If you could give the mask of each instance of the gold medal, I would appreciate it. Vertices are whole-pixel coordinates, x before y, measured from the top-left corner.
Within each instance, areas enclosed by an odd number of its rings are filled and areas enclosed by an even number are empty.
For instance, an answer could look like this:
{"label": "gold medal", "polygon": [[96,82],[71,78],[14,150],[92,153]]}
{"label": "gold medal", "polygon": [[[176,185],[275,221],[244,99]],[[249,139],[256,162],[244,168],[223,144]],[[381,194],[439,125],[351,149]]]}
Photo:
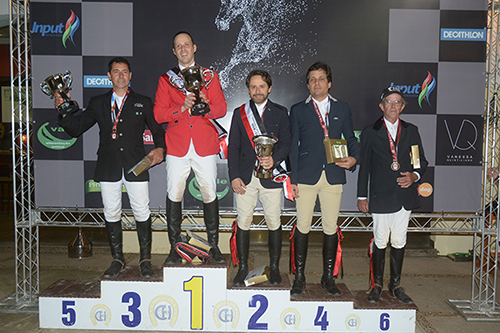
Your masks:
{"label": "gold medal", "polygon": [[400,164],[396,161],[394,161],[391,165],[391,169],[394,171],[398,171],[400,167]]}

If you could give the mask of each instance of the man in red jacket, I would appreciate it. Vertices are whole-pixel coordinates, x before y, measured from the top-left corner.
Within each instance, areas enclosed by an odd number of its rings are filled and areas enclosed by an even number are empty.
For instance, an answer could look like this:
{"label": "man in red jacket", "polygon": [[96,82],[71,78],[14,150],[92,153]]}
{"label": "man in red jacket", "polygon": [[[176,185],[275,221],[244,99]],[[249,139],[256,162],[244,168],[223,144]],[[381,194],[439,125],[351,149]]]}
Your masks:
{"label": "man in red jacket", "polygon": [[195,115],[191,112],[195,102],[195,94],[188,92],[184,85],[184,81],[180,73],[184,69],[195,65],[194,57],[197,47],[188,31],[180,31],[173,37],[173,53],[177,58],[179,65],[160,77],[155,99],[154,112],[156,120],[160,123],[167,123],[166,135],[167,153],[166,159],[167,181],[167,200],[166,205],[169,240],[171,245],[171,251],[164,264],[181,264],[181,259],[174,249],[175,244],[179,241],[182,218],[182,212],[181,203],[186,185],[186,181],[192,168],[195,174],[203,201],[204,219],[207,231],[207,238],[211,248],[211,257],[217,263],[224,263],[225,259],[218,248],[218,232],[219,222],[218,203],[216,191],[217,160],[220,149],[217,130],[210,120],[224,117],[227,111],[226,103],[219,80],[218,75],[215,71],[200,66],[203,76],[204,85],[200,92],[201,100],[209,104],[211,110],[203,115]]}

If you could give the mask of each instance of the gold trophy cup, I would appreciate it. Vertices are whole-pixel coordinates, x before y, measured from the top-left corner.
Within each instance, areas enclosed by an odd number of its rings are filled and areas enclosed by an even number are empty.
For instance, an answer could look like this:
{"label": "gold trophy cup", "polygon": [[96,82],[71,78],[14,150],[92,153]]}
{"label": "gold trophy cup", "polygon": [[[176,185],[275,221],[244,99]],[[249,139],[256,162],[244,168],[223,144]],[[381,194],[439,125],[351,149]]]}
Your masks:
{"label": "gold trophy cup", "polygon": [[196,97],[195,103],[191,110],[191,115],[203,115],[211,111],[208,103],[202,101],[200,97],[200,90],[204,87],[205,83],[203,77],[202,69],[197,66],[192,66],[182,70],[181,73],[184,80],[185,88],[189,91],[194,93]]}
{"label": "gold trophy cup", "polygon": [[64,102],[57,108],[60,114],[66,114],[75,112],[80,109],[76,101],[70,100],[67,94],[71,89],[71,85],[73,79],[70,71],[67,69],[65,73],[55,74],[46,78],[40,85],[41,91],[53,99],[56,92],[59,92]]}
{"label": "gold trophy cup", "polygon": [[[255,144],[255,151],[258,157],[262,158],[263,157],[272,155],[274,145],[279,141],[276,137],[269,135],[260,135],[252,137],[252,140]],[[272,174],[272,169],[264,169],[261,165],[257,164],[255,170],[255,175],[257,178],[266,179],[271,178]]]}

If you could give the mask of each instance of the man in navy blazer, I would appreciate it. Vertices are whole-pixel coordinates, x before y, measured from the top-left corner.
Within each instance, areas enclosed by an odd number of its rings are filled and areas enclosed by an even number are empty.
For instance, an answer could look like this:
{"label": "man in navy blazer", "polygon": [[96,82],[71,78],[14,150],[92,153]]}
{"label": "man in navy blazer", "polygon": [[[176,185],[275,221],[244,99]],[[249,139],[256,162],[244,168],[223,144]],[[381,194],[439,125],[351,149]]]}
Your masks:
{"label": "man in navy blazer", "polygon": [[[58,122],[70,136],[78,137],[97,123],[99,127],[99,147],[97,153],[97,164],[94,175],[94,180],[100,182],[101,194],[103,203],[106,229],[113,259],[111,265],[103,274],[103,278],[111,278],[116,276],[125,269],[125,260],[122,247],[121,209],[122,205],[122,187],[125,185],[136,224],[140,248],[140,265],[141,275],[146,278],[152,278],[153,272],[151,261],[151,221],[149,205],[148,172],[137,175],[127,172],[146,155],[143,138],[143,134],[146,126],[152,132],[155,148],[148,155],[152,160],[152,166],[162,162],[166,148],[163,128],[154,119],[152,102],[150,98],[136,93],[129,88],[132,73],[129,62],[125,58],[115,57],[109,62],[107,75],[113,85],[113,89],[106,93],[92,98],[85,110],[77,115],[69,114],[61,115]],[[55,102],[56,107],[64,101],[58,93]]]}
{"label": "man in navy blazer", "polygon": [[236,242],[237,258],[239,262],[239,270],[233,281],[235,286],[244,286],[244,280],[248,272],[249,231],[253,218],[253,212],[259,198],[264,209],[265,219],[269,229],[270,281],[271,285],[279,285],[282,281],[279,270],[282,240],[282,230],[280,217],[281,211],[281,193],[282,183],[274,182],[272,178],[262,179],[257,178],[254,173],[257,157],[252,140],[253,136],[265,134],[277,138],[278,142],[274,145],[272,156],[260,157],[260,164],[267,170],[273,169],[281,164],[288,156],[291,144],[291,131],[287,109],[269,100],[268,96],[272,88],[272,78],[265,70],[253,70],[247,75],[246,84],[250,97],[250,101],[234,110],[229,136],[228,155],[228,161],[229,175],[233,189],[236,194],[237,216],[237,227],[234,235]]}
{"label": "man in navy blazer", "polygon": [[[321,287],[331,295],[338,296],[340,292],[335,283],[334,279],[339,238],[337,234],[337,221],[342,193],[342,185],[346,183],[345,170],[355,171],[356,162],[359,158],[357,140],[354,135],[350,109],[349,105],[329,95],[332,82],[332,75],[330,67],[325,63],[317,62],[308,69],[307,76],[307,85],[310,95],[306,100],[292,106],[290,116],[293,140],[290,154],[292,190],[296,199],[297,219],[297,225],[294,232],[294,262],[296,271],[291,293],[295,295],[301,294],[306,287],[304,271],[306,259],[308,242],[308,235],[312,221],[316,199],[319,196],[324,236],[323,243],[323,275],[321,281]],[[340,139],[344,137],[347,142],[349,156],[336,163],[327,163],[324,141],[328,139]]]}
{"label": "man in navy blazer", "polygon": [[385,249],[390,239],[391,245],[389,295],[406,304],[413,303],[412,299],[406,294],[400,284],[402,267],[409,219],[412,210],[420,206],[418,195],[418,182],[425,172],[428,164],[426,159],[417,127],[398,118],[404,108],[406,103],[400,90],[394,87],[384,88],[379,106],[384,115],[371,126],[367,126],[363,131],[361,137],[361,154],[360,169],[358,177],[358,209],[365,213],[372,212],[374,237],[370,250],[371,256],[372,286],[367,298],[370,303],[375,303],[379,302],[383,284],[383,277],[385,258]]}

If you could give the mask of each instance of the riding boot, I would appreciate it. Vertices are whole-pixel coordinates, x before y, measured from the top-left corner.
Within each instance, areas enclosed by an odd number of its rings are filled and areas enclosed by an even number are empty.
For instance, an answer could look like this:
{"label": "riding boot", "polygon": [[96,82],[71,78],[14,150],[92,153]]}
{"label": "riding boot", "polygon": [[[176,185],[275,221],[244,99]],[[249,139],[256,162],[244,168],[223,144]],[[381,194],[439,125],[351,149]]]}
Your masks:
{"label": "riding boot", "polygon": [[136,221],[136,226],[139,243],[140,253],[140,261],[139,263],[141,276],[148,279],[152,278],[154,274],[151,261],[151,247],[152,241],[151,216],[146,221],[140,222]]}
{"label": "riding boot", "polygon": [[249,244],[249,240],[250,230],[243,230],[238,227],[236,234],[236,241],[237,251],[239,263],[238,272],[233,280],[234,286],[241,287],[245,286],[244,281],[248,273],[248,266]]}
{"label": "riding boot", "polygon": [[269,236],[268,241],[270,261],[270,271],[269,280],[271,285],[277,285],[281,284],[282,280],[279,269],[279,265],[281,253],[282,239],[282,229],[281,224],[278,229],[273,231],[269,230]]}
{"label": "riding boot", "polygon": [[333,275],[335,267],[336,258],[338,243],[338,236],[336,232],[334,235],[328,235],[324,234],[323,245],[323,275],[321,279],[321,288],[325,290],[329,294],[333,296],[338,296],[342,295],[335,283],[335,279]]}
{"label": "riding boot", "polygon": [[403,261],[404,257],[405,247],[398,249],[391,247],[390,260],[390,265],[391,273],[389,287],[389,295],[393,298],[397,298],[401,302],[405,304],[413,304],[413,300],[405,293],[403,288],[401,285],[401,276]]}
{"label": "riding boot", "polygon": [[294,259],[295,263],[296,271],[291,292],[292,295],[300,295],[304,290],[306,286],[305,277],[305,267],[307,254],[308,242],[308,234],[302,234],[296,227],[294,234],[294,245],[295,257]]}
{"label": "riding boot", "polygon": [[181,264],[182,260],[175,248],[176,243],[180,240],[182,217],[182,202],[174,202],[170,200],[167,195],[166,204],[166,211],[167,219],[168,235],[170,243],[170,252],[168,256],[165,261],[165,265],[172,265]]}
{"label": "riding boot", "polygon": [[222,254],[218,246],[219,230],[219,219],[218,200],[216,196],[215,200],[209,203],[203,204],[204,218],[207,234],[207,238],[208,242],[211,247],[210,253],[211,257],[214,262],[219,264],[226,263],[226,260]]}
{"label": "riding boot", "polygon": [[367,297],[368,303],[377,303],[379,302],[383,286],[383,278],[385,262],[385,249],[380,249],[373,243],[372,255],[372,259],[373,283],[374,287],[372,287]]}
{"label": "riding boot", "polygon": [[115,222],[107,222],[106,220],[105,224],[109,243],[113,260],[110,266],[104,273],[102,277],[105,278],[112,278],[116,277],[119,273],[125,269],[125,260],[123,252],[122,239],[122,228],[121,221]]}

